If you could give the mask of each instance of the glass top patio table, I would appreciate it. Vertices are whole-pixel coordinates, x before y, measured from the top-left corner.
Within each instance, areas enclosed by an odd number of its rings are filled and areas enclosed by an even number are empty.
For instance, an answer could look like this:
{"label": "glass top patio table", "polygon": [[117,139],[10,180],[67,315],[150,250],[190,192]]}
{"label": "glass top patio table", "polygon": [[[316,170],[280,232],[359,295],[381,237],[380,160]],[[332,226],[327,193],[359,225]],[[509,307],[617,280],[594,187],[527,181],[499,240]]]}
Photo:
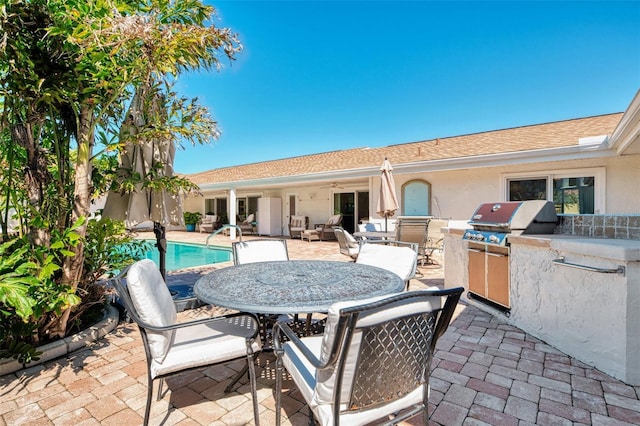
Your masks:
{"label": "glass top patio table", "polygon": [[403,291],[405,284],[398,275],[381,268],[347,262],[315,260],[289,260],[251,263],[214,270],[201,278],[194,284],[194,293],[201,301],[222,307],[248,312],[270,314],[327,312],[332,304],[339,301],[360,300]]}

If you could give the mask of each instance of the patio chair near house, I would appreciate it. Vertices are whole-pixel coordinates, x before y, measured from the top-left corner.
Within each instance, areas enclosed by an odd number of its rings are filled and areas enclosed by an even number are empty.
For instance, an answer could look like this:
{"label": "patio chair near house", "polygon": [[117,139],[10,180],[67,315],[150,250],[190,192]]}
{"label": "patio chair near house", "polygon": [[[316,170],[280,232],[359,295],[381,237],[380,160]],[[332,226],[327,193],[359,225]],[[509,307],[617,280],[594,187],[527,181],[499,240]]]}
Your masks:
{"label": "patio chair near house", "polygon": [[427,240],[425,248],[426,264],[435,264],[436,262],[433,257],[433,253],[436,251],[442,251],[444,246],[444,236],[442,232],[442,228],[448,227],[449,219],[444,219],[435,218],[430,220],[427,233]]}
{"label": "patio chair near house", "polygon": [[356,302],[340,302],[330,306],[324,335],[299,338],[286,323],[278,322],[274,328],[274,341],[276,357],[276,426],[281,424],[281,403],[283,368],[287,370],[311,412],[309,425],[316,418],[321,425],[361,425],[382,421],[386,424],[396,424],[422,413],[424,425],[428,423],[428,407],[430,366],[438,339],[442,336],[448,327],[463,289],[459,287],[445,290],[404,292],[399,294]]}
{"label": "patio chair near house", "polygon": [[289,260],[287,245],[284,239],[271,240],[263,239],[257,240],[232,242],[232,252],[234,261],[234,265],[239,265],[249,263],[272,261],[284,261]]}
{"label": "patio chair near house", "polygon": [[363,240],[360,246],[360,250],[356,259],[356,263],[379,267],[390,271],[398,275],[405,281],[406,288],[408,291],[410,280],[415,277],[417,266],[418,246],[414,243],[399,241],[379,241]]}
{"label": "patio chair near house", "polygon": [[340,253],[349,256],[354,259],[358,258],[358,254],[360,249],[360,245],[356,239],[347,231],[340,227],[335,227],[334,232],[339,245]]}
{"label": "patio chair near house", "polygon": [[302,238],[302,232],[308,229],[309,222],[309,218],[305,216],[292,215],[288,226],[289,228],[289,234],[290,238]]}
{"label": "patio chair near house", "polygon": [[202,234],[202,232],[211,233],[220,227],[220,221],[218,215],[204,215],[199,226],[199,230]]}
{"label": "patio chair near house", "polygon": [[241,230],[243,235],[253,233],[254,231],[254,225],[253,223],[255,219],[255,215],[253,213],[248,215],[246,219],[239,223],[238,226]]}
{"label": "patio chair near house", "polygon": [[321,241],[332,239],[336,239],[335,238],[334,228],[340,226],[343,218],[341,214],[332,215],[324,224],[317,224],[313,226],[317,232],[318,236]]}
{"label": "patio chair near house", "polygon": [[399,218],[396,223],[396,240],[399,241],[416,243],[418,247],[418,256],[422,266],[424,266],[427,257],[426,248],[428,236],[428,228],[430,219],[418,220],[408,219],[410,220],[404,220]]}
{"label": "patio chair near house", "polygon": [[[144,416],[144,425],[148,424],[153,391],[153,380],[159,379],[158,399],[162,393],[162,381],[167,376],[193,368],[216,364],[245,357],[249,373],[255,424],[259,422],[255,372],[253,354],[261,349],[261,341],[258,336],[259,324],[257,318],[253,315],[244,313],[177,323],[177,312],[170,293],[155,263],[149,259],[144,259],[133,264],[110,282],[116,290],[130,317],[138,324],[144,347],[147,361],[147,398]],[[237,375],[224,391],[228,393],[242,375]]]}

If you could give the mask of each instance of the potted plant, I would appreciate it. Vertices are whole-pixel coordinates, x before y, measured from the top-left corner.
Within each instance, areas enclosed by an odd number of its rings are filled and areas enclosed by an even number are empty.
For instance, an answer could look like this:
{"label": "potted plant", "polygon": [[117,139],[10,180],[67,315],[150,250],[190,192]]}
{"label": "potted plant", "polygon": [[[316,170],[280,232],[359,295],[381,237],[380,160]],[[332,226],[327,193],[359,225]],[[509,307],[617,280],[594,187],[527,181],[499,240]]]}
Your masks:
{"label": "potted plant", "polygon": [[184,215],[184,220],[186,228],[187,231],[191,232],[195,231],[195,226],[200,222],[202,215],[200,212],[184,212],[183,217]]}

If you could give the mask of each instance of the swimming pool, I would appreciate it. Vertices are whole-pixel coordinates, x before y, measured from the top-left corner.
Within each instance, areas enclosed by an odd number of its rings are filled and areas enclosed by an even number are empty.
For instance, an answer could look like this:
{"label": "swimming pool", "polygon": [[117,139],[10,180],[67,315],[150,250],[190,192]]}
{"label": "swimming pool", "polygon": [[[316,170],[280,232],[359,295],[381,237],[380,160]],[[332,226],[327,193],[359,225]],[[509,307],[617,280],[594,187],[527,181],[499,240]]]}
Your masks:
{"label": "swimming pool", "polygon": [[[166,270],[169,271],[223,262],[232,260],[231,248],[227,247],[223,247],[217,246],[213,249],[209,249],[204,245],[181,243],[171,242],[167,242],[166,265]],[[154,240],[152,250],[146,253],[146,258],[153,260],[159,266],[159,253]]]}

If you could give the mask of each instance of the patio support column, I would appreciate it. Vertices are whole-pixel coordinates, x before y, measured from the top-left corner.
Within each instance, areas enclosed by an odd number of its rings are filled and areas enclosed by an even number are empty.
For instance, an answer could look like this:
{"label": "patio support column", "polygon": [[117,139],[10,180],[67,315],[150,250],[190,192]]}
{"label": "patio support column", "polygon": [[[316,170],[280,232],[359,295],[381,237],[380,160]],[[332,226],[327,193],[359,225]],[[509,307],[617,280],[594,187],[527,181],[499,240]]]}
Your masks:
{"label": "patio support column", "polygon": [[[229,193],[229,224],[233,225],[237,225],[236,221],[237,209],[236,211],[237,206],[236,197],[236,188],[230,188]],[[236,228],[233,227],[229,229],[230,240],[233,240],[237,238],[236,232]]]}

